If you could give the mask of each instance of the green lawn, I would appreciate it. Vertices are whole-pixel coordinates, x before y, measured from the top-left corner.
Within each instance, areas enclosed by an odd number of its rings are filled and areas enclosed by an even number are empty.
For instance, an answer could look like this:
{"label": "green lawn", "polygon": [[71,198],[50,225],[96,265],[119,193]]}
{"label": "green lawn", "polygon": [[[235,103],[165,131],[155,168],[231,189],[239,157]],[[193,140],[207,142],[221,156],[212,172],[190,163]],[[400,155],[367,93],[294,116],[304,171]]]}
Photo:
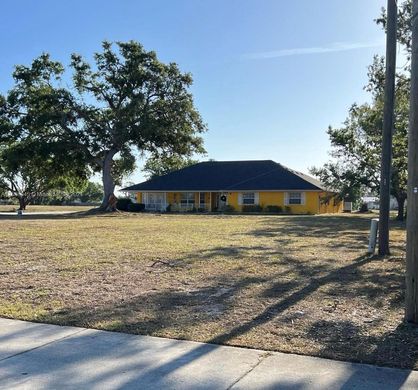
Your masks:
{"label": "green lawn", "polygon": [[403,324],[404,274],[404,226],[394,222],[392,228],[392,256],[383,259],[365,257],[370,215],[278,216],[157,215],[116,213],[112,215],[91,215],[80,213],[74,216],[0,216],[1,231],[0,244],[0,315],[7,317],[120,331],[274,350],[401,367],[418,367],[418,331]]}

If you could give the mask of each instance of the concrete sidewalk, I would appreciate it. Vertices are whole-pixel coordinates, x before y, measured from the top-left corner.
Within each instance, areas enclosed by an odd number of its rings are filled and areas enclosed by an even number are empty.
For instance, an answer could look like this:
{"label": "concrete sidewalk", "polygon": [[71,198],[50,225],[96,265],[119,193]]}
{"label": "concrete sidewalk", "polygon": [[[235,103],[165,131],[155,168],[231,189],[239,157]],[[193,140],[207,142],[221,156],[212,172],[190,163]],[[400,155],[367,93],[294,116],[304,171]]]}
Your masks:
{"label": "concrete sidewalk", "polygon": [[401,370],[279,353],[268,353],[264,351],[150,337],[108,332],[72,327],[64,327],[4,319],[0,319],[0,389],[190,389],[383,389],[418,389],[418,371]]}

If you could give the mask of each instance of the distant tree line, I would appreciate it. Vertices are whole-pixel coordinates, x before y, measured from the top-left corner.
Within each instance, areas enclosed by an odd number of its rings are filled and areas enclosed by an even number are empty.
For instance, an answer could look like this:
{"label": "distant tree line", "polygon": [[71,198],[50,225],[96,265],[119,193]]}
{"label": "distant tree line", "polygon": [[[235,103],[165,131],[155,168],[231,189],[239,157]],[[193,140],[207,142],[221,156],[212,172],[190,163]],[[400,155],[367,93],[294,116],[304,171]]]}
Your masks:
{"label": "distant tree line", "polygon": [[[47,192],[38,194],[30,200],[30,204],[43,205],[59,205],[79,203],[88,204],[98,204],[101,202],[103,194],[103,186],[99,183],[90,181],[86,181],[76,187],[66,185],[62,186],[57,186],[53,189],[51,189]],[[4,190],[0,192],[0,201],[12,204],[16,202],[17,198],[10,193]],[[25,206],[20,205],[22,209]]]}
{"label": "distant tree line", "polygon": [[60,205],[65,204],[84,203],[93,204],[100,203],[102,199],[103,193],[103,186],[99,183],[88,181],[82,185],[77,188],[58,188],[54,189],[43,195],[37,199],[32,203],[39,204]]}

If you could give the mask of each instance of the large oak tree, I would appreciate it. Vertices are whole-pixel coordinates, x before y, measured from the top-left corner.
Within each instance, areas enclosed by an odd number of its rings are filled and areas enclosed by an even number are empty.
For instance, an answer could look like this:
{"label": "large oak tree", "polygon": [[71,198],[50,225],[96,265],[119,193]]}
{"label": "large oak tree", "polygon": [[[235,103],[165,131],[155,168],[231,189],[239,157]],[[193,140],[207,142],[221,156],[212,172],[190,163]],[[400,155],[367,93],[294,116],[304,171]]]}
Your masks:
{"label": "large oak tree", "polygon": [[108,42],[102,43],[102,51],[94,55],[94,67],[78,54],[72,55],[71,67],[74,71],[73,79],[75,88],[80,96],[72,102],[72,109],[78,120],[75,128],[71,116],[64,126],[69,130],[78,134],[80,147],[87,155],[94,170],[100,169],[102,174],[104,193],[101,209],[109,209],[109,199],[114,192],[115,180],[125,173],[133,170],[135,161],[134,152],[149,152],[154,156],[173,154],[187,157],[195,153],[204,153],[202,138],[199,134],[206,130],[200,115],[194,106],[192,94],[188,90],[193,81],[190,74],[181,72],[175,63],[165,64],[159,61],[155,53],[144,49],[138,42],[131,41],[125,43],[119,42],[114,45]]}

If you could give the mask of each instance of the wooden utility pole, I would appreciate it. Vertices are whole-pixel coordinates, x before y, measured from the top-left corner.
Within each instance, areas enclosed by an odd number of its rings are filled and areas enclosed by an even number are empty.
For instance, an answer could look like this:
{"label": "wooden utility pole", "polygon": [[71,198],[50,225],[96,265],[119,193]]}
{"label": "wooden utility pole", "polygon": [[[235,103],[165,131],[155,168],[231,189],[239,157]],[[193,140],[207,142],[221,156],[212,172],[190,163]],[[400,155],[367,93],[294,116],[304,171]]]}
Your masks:
{"label": "wooden utility pole", "polygon": [[407,243],[406,266],[406,309],[405,316],[407,321],[418,324],[418,206],[418,104],[418,0],[413,0],[412,11],[412,44],[411,67],[410,106],[408,144],[408,179],[407,202]]}
{"label": "wooden utility pole", "polygon": [[379,229],[379,255],[385,255],[389,254],[389,221],[390,199],[391,159],[392,161],[392,137],[394,121],[395,76],[396,68],[396,47],[397,13],[397,7],[396,0],[387,0],[387,7],[386,46],[386,63],[385,84],[384,107],[382,145],[381,173],[380,190],[380,206]]}

